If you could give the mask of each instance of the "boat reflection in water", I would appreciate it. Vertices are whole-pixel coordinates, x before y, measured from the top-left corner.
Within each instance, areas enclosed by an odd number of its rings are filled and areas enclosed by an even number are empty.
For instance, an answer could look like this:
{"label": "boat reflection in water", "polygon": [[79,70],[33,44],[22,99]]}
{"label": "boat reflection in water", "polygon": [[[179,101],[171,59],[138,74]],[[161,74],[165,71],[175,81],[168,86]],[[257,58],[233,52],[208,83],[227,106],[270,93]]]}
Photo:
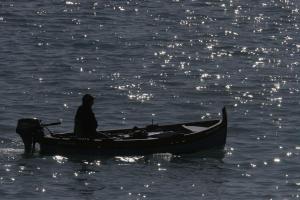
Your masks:
{"label": "boat reflection in water", "polygon": [[79,163],[82,165],[82,170],[88,169],[88,166],[100,166],[104,164],[111,163],[121,165],[144,164],[158,164],[158,168],[160,163],[188,163],[201,162],[207,160],[215,160],[221,162],[225,156],[225,151],[221,149],[210,149],[212,150],[203,151],[190,154],[174,155],[170,153],[160,153],[148,155],[140,156],[110,156],[88,155],[78,155],[64,156],[58,155],[52,156],[52,159],[56,161],[59,164],[64,164],[68,162]]}

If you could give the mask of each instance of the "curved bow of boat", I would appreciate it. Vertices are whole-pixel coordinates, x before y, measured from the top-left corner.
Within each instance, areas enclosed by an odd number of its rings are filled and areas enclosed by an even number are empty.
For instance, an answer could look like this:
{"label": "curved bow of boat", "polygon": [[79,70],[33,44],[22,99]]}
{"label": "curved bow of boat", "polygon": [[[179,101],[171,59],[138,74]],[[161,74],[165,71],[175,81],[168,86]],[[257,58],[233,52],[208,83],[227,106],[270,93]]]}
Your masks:
{"label": "curved bow of boat", "polygon": [[227,111],[225,105],[222,109],[222,121],[225,125],[226,124],[227,127]]}

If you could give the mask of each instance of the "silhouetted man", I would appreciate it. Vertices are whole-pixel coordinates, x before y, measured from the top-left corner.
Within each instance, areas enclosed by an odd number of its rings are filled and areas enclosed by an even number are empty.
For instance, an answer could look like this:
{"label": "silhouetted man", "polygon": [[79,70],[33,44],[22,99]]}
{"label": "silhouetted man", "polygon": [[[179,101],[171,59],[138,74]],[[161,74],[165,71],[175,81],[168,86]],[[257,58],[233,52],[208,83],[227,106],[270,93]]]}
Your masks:
{"label": "silhouetted man", "polygon": [[75,121],[74,132],[76,136],[86,138],[95,138],[96,136],[96,130],[98,125],[94,114],[92,110],[92,106],[94,102],[94,97],[89,94],[85,94],[82,99],[82,104],[78,109],[75,116]]}

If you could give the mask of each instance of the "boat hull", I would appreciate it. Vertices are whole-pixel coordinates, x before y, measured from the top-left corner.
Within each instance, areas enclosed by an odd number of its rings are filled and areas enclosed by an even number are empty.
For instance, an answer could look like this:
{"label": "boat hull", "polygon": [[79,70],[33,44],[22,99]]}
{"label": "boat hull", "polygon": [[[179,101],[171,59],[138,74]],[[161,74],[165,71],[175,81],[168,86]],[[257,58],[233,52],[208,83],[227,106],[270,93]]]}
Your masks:
{"label": "boat hull", "polygon": [[169,139],[135,139],[131,141],[96,140],[80,139],[75,139],[65,140],[61,139],[59,140],[51,138],[44,138],[40,143],[40,153],[49,155],[50,154],[59,154],[66,155],[70,154],[113,155],[141,155],[159,153],[169,153],[176,154],[191,153],[209,149],[214,148],[218,148],[223,149],[226,142],[226,130],[221,128],[217,134],[196,138],[186,138],[183,136],[179,136],[175,138]]}
{"label": "boat hull", "polygon": [[[45,136],[38,142],[40,145],[40,153],[46,155],[68,155],[73,154],[96,155],[142,155],[160,153],[164,153],[181,154],[198,152],[203,150],[214,149],[218,148],[222,149],[226,143],[227,131],[227,117],[225,108],[224,107],[222,118],[221,120],[216,120],[201,122],[184,123],[180,124],[160,126],[158,128],[162,130],[174,129],[178,130],[182,126],[208,126],[208,128],[202,131],[187,134],[183,132],[169,137],[159,138],[152,138],[152,137],[141,139],[117,139],[119,138],[112,139],[108,138],[102,139],[92,139],[69,137],[61,137]],[[129,129],[124,129],[124,135]],[[122,130],[118,130],[118,132],[122,132]]]}

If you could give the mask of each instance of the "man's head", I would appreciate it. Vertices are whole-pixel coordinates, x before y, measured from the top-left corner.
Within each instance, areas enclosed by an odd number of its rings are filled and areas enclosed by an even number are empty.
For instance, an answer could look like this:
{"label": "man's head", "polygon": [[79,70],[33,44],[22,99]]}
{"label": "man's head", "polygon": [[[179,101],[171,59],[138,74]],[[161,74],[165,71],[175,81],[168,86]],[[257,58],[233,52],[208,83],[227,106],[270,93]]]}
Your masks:
{"label": "man's head", "polygon": [[82,104],[92,106],[94,102],[94,97],[93,96],[89,94],[85,94],[82,99]]}

